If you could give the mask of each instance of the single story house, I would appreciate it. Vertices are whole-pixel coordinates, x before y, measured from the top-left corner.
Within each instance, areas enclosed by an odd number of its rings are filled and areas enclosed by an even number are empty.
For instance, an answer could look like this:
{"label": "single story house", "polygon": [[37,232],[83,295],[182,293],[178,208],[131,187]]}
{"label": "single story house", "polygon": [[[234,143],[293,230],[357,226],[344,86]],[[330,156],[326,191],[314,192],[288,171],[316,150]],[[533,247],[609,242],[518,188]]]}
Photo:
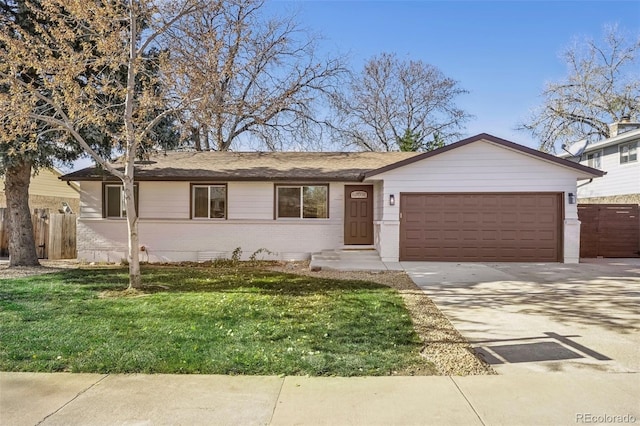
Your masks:
{"label": "single story house", "polygon": [[[600,177],[605,172],[485,134],[480,134],[429,153],[382,152],[174,152],[157,154],[136,166],[137,197],[142,261],[201,261],[229,255],[239,246],[245,258],[262,248],[268,250],[272,259],[305,259],[315,252],[346,247],[376,249],[384,262],[423,260],[465,261],[578,262],[580,230],[575,201],[578,180]],[[79,182],[81,190],[81,204],[78,222],[78,258],[89,261],[119,261],[126,256],[127,233],[119,181],[97,168],[88,168],[65,175],[60,179]]]}

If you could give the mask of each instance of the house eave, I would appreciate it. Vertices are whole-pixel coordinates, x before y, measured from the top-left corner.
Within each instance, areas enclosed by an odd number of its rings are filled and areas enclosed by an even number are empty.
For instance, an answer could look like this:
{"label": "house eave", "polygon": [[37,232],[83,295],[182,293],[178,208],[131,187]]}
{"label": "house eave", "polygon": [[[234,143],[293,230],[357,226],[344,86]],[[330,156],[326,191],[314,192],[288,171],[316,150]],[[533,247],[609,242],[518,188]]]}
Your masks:
{"label": "house eave", "polygon": [[[135,182],[149,181],[168,182],[214,182],[218,181],[223,182],[318,182],[362,182],[363,178],[362,173],[358,176],[345,177],[335,176],[324,177],[322,176],[281,176],[259,177],[244,177],[221,175],[167,177],[149,176],[135,175]],[[64,181],[77,182],[119,182],[119,179],[111,175],[103,176],[87,176],[81,177],[63,176],[59,178]]]}

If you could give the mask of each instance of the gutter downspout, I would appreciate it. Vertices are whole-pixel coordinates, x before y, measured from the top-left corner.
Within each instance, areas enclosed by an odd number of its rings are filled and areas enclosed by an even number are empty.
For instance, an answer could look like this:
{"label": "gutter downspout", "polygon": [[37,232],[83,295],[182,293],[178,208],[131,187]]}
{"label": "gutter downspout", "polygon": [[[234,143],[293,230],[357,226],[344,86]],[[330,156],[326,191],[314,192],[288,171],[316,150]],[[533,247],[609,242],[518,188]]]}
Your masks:
{"label": "gutter downspout", "polygon": [[587,185],[591,183],[592,183],[592,182],[594,178],[590,178],[588,182],[583,183],[579,185],[578,184],[576,188],[579,188]]}

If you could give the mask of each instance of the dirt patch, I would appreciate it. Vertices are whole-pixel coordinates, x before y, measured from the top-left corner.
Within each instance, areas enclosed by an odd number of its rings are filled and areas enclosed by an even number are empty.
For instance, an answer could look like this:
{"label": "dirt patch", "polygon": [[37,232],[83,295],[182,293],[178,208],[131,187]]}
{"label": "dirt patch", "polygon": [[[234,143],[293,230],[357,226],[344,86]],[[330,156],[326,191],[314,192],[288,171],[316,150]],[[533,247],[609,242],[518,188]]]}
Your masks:
{"label": "dirt patch", "polygon": [[[338,271],[330,270],[310,271],[308,262],[291,262],[268,267],[268,269],[297,274],[333,279],[360,280],[371,281],[397,289],[401,295],[411,315],[415,330],[425,344],[421,352],[426,359],[434,364],[441,375],[488,375],[497,374],[490,365],[476,357],[470,344],[453,326],[446,316],[441,312],[433,302],[411,279],[405,272],[393,271],[376,272],[366,271]],[[416,369],[400,373],[412,375],[418,375],[431,374],[431,372]]]}
{"label": "dirt patch", "polygon": [[40,260],[40,266],[30,267],[9,267],[8,261],[0,263],[0,279],[22,278],[37,275],[60,272],[65,269],[70,269],[77,268],[80,264],[75,260]]}

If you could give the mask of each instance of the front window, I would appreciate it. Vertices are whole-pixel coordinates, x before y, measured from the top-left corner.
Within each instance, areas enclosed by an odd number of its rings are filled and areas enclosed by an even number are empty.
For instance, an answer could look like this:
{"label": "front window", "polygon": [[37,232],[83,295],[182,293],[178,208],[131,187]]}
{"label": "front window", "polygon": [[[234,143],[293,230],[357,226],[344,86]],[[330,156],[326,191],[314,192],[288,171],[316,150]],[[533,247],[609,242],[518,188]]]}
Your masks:
{"label": "front window", "polygon": [[587,157],[587,162],[589,167],[600,169],[601,167],[601,157],[602,153],[601,151],[597,151],[586,155],[588,156]]}
{"label": "front window", "polygon": [[620,164],[624,164],[637,161],[637,142],[632,142],[624,145],[620,145],[619,149],[620,157]]}
{"label": "front window", "polygon": [[276,218],[302,218],[307,219],[328,218],[328,185],[290,185],[285,186],[276,186]]}
{"label": "front window", "polygon": [[192,218],[201,218],[226,219],[226,185],[215,184],[217,185],[192,185]]}
{"label": "front window", "polygon": [[[126,218],[126,210],[123,186],[118,184],[105,184],[103,189],[104,201],[103,216],[106,218]],[[134,184],[134,197],[136,212],[138,209],[138,185]]]}

